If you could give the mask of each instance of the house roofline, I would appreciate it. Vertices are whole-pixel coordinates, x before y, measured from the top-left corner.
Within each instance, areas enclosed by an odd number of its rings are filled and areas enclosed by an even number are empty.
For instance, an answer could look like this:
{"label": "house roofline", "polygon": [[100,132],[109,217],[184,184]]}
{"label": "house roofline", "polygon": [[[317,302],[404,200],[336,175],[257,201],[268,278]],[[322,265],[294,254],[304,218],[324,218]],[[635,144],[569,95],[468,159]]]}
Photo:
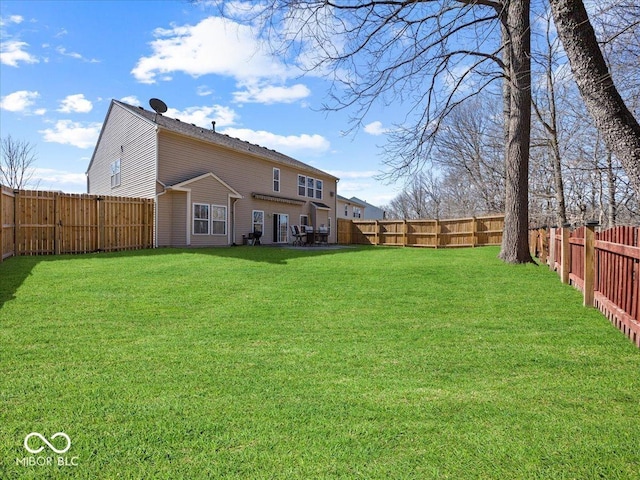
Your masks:
{"label": "house roofline", "polygon": [[[109,113],[113,104],[117,104],[162,131],[192,139],[198,140],[211,145],[246,154],[281,165],[298,168],[316,175],[321,175],[333,179],[337,182],[339,178],[324,171],[269,148],[254,144],[238,138],[216,132],[160,114],[148,111],[143,108],[130,105],[118,100],[112,99]],[[177,127],[193,131],[180,131]],[[203,136],[206,131],[209,136]],[[153,115],[155,121],[149,117]],[[167,124],[159,123],[158,120]]]}

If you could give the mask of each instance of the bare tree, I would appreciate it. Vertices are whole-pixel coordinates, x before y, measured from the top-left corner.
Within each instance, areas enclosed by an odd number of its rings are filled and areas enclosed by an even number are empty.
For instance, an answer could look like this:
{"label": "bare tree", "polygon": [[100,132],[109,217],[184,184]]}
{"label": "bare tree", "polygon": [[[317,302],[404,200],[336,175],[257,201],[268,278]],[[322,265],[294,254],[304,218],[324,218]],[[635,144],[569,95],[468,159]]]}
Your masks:
{"label": "bare tree", "polygon": [[640,195],[640,124],[627,107],[615,85],[597,41],[595,33],[582,0],[550,0],[552,10],[556,27],[570,63],[573,74],[587,109],[607,146],[621,162],[637,195]]}
{"label": "bare tree", "polygon": [[467,193],[478,199],[477,205],[470,214],[504,212],[504,190],[505,174],[503,134],[503,121],[500,114],[496,111],[496,98],[486,95],[473,98],[456,107],[444,121],[442,126],[434,141],[433,163],[445,170],[445,177],[450,176],[468,184]]}
{"label": "bare tree", "polygon": [[561,138],[557,96],[558,83],[556,79],[558,69],[559,39],[552,34],[552,17],[548,14],[543,17],[546,24],[544,39],[544,51],[539,57],[533,56],[541,66],[544,78],[544,88],[538,90],[538,97],[534,98],[533,105],[537,120],[541,126],[545,141],[545,146],[548,150],[547,158],[552,168],[556,211],[557,225],[564,225],[567,221],[563,175],[562,177]]}
{"label": "bare tree", "polygon": [[0,183],[6,186],[17,189],[23,189],[27,187],[35,172],[34,167],[37,157],[35,150],[35,146],[25,140],[15,140],[9,135],[8,135],[1,140],[1,148],[2,158],[0,162]]}
{"label": "bare tree", "polygon": [[270,0],[263,9],[251,4],[248,10],[239,11],[237,2],[227,13],[243,21],[261,25],[264,36],[270,40],[277,50],[308,70],[325,74],[334,80],[326,110],[348,109],[352,114],[352,127],[357,128],[363,124],[374,104],[390,105],[400,103],[405,107],[404,117],[396,121],[384,150],[392,179],[414,174],[428,161],[434,138],[446,117],[455,107],[497,81],[506,80],[505,101],[506,162],[505,233],[500,257],[507,262],[531,262],[528,245],[528,167],[530,120],[530,79],[529,0],[370,0],[363,2],[343,0]]}

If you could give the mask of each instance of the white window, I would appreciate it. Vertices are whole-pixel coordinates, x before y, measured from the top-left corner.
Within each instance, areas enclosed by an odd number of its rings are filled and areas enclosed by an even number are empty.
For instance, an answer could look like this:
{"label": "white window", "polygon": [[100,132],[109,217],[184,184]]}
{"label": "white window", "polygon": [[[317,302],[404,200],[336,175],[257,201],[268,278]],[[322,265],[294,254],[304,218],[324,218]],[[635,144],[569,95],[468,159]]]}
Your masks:
{"label": "white window", "polygon": [[193,203],[193,233],[197,235],[200,234],[209,235],[209,205],[205,204]]}
{"label": "white window", "polygon": [[353,218],[361,218],[361,211],[360,207],[353,206]]}
{"label": "white window", "polygon": [[252,231],[255,232],[255,231],[264,232],[264,211],[257,210],[253,210],[252,215],[253,220],[252,223]]}
{"label": "white window", "polygon": [[227,210],[226,206],[212,205],[211,208],[211,235],[226,235],[227,214]]}
{"label": "white window", "polygon": [[298,195],[301,196],[305,196],[306,190],[306,180],[307,182],[306,176],[302,175],[298,175]]}
{"label": "white window", "polygon": [[111,187],[113,188],[119,186],[120,186],[121,180],[121,163],[120,159],[117,160],[111,163]]}
{"label": "white window", "polygon": [[313,198],[314,196],[314,180],[313,178],[307,177],[307,196]]}
{"label": "white window", "polygon": [[323,195],[321,194],[323,194],[322,189],[323,191],[323,184],[322,180],[315,179],[315,188],[316,186],[315,194],[315,198],[318,199],[322,199]]}
{"label": "white window", "polygon": [[309,220],[307,215],[300,215],[300,225],[304,226],[308,226],[309,224]]}
{"label": "white window", "polygon": [[280,190],[280,169],[278,168],[273,168],[273,191],[275,192],[279,192]]}
{"label": "white window", "polygon": [[345,204],[344,211],[344,216],[347,217],[348,217],[348,204]]}

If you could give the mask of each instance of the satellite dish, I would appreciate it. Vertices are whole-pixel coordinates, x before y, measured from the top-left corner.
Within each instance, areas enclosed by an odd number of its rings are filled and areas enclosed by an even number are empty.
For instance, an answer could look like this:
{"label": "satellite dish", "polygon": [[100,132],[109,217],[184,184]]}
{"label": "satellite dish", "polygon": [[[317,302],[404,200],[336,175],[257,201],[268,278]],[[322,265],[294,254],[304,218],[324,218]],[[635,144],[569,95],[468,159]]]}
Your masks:
{"label": "satellite dish", "polygon": [[161,114],[166,112],[167,110],[167,105],[161,100],[156,98],[152,98],[148,101],[151,107],[156,113],[160,113]]}

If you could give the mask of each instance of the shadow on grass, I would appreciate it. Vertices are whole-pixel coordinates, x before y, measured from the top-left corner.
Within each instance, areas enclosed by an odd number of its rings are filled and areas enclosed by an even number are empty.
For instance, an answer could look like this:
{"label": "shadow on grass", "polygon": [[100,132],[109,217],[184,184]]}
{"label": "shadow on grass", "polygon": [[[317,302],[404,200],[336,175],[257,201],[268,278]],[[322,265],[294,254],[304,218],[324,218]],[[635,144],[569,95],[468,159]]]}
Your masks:
{"label": "shadow on grass", "polygon": [[[31,275],[34,268],[41,262],[68,261],[78,259],[94,258],[98,259],[146,257],[174,255],[201,255],[216,256],[222,258],[235,258],[241,260],[284,265],[290,260],[294,259],[327,255],[332,255],[357,251],[357,247],[344,247],[340,246],[297,248],[274,246],[236,246],[232,247],[194,248],[163,248],[140,250],[78,254],[10,257],[0,264],[0,311],[5,303],[14,299],[17,291],[27,278]],[[77,274],[82,275],[81,270]]]}

